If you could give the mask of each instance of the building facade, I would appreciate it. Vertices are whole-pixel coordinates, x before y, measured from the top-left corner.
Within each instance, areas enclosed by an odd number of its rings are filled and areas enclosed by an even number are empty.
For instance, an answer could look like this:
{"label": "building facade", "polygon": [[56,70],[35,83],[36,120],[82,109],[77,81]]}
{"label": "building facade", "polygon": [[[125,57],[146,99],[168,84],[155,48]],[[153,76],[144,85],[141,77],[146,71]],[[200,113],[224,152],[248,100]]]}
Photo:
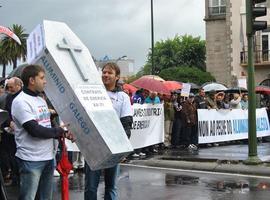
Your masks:
{"label": "building facade", "polygon": [[[247,79],[247,50],[246,27],[246,17],[245,0],[205,0],[205,12],[206,34],[206,69],[215,77],[217,81],[225,84],[230,87],[237,86],[238,80],[241,79]],[[270,0],[262,4],[267,7],[267,16],[260,18],[260,20],[267,20],[269,28],[265,30],[256,32],[254,39],[254,53],[255,81],[257,85],[270,78],[270,4]]]}
{"label": "building facade", "polygon": [[105,56],[104,59],[100,60],[95,60],[95,64],[96,64],[98,71],[101,71],[103,66],[108,62],[112,62],[116,63],[119,67],[121,72],[121,76],[120,79],[124,81],[128,79],[131,76],[135,74],[134,61],[134,59],[125,58],[127,57],[125,56],[121,57],[117,59],[111,59],[107,56]]}

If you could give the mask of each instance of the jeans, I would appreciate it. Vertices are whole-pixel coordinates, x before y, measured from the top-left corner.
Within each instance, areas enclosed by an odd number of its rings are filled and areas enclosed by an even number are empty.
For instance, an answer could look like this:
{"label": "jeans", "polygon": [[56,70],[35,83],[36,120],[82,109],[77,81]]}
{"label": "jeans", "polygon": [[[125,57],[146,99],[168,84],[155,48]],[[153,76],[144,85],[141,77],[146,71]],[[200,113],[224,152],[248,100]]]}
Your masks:
{"label": "jeans", "polygon": [[26,161],[16,157],[16,158],[18,165],[20,177],[20,185],[19,200],[34,200],[36,196],[39,200],[52,200],[53,190],[53,180],[54,164],[54,160],[42,161]]}
{"label": "jeans", "polygon": [[[84,200],[97,200],[97,191],[101,174],[101,170],[92,171],[88,165],[89,164],[85,163],[85,185]],[[118,199],[117,194],[117,188],[116,183],[119,169],[119,165],[116,165],[116,166],[109,168],[104,169],[105,192],[104,199],[107,200],[116,200]]]}

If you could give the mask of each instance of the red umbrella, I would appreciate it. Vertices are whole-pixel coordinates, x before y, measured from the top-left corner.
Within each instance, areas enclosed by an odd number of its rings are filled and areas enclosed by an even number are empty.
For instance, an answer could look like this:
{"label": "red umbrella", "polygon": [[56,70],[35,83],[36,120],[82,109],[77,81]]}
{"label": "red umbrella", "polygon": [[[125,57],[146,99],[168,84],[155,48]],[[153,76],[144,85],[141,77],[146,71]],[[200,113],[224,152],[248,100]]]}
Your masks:
{"label": "red umbrella", "polygon": [[256,86],[255,89],[256,93],[259,93],[266,94],[270,95],[270,87],[264,86]]}
{"label": "red umbrella", "polygon": [[162,83],[166,86],[166,88],[171,91],[172,91],[180,89],[182,89],[182,84],[176,81],[166,81]]}
{"label": "red umbrella", "polygon": [[122,87],[124,91],[125,90],[129,91],[129,93],[133,93],[132,94],[138,90],[137,88],[132,85],[125,83],[125,85],[124,83]]}
{"label": "red umbrella", "polygon": [[153,76],[147,75],[146,76],[142,76],[142,77],[132,82],[131,85],[133,85],[139,88],[141,88],[152,91],[157,92],[163,94],[170,94],[170,92],[163,83],[164,81],[164,80],[157,76]]}
{"label": "red umbrella", "polygon": [[71,163],[70,163],[68,159],[68,155],[67,150],[65,144],[65,138],[61,136],[60,141],[62,145],[61,157],[59,162],[57,165],[57,171],[61,174],[62,180],[62,200],[69,200],[69,187],[68,176],[70,171],[73,167]]}

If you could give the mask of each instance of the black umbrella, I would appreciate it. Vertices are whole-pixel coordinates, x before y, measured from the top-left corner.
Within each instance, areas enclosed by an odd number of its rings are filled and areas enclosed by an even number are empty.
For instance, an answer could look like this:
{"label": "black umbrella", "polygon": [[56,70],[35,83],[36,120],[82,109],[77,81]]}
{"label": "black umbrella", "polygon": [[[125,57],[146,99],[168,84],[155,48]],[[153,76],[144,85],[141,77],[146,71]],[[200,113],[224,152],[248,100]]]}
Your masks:
{"label": "black umbrella", "polygon": [[202,88],[200,86],[194,83],[187,82],[189,83],[186,83],[191,85],[191,89],[195,89],[194,90]]}
{"label": "black umbrella", "polygon": [[245,93],[249,91],[245,88],[241,87],[231,87],[233,88],[229,88],[223,92],[227,93]]}

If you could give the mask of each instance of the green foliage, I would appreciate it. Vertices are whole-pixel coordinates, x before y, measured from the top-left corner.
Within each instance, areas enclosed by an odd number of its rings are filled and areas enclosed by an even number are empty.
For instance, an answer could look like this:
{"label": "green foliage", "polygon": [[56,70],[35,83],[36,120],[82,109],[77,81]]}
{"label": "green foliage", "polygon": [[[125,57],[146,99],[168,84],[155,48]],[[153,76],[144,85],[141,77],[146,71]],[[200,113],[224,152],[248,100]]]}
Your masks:
{"label": "green foliage", "polygon": [[2,41],[2,49],[9,59],[9,61],[13,63],[13,68],[14,70],[17,66],[17,59],[21,59],[21,57],[24,61],[26,58],[27,49],[26,48],[26,40],[28,36],[29,35],[24,32],[25,31],[23,27],[23,26],[15,24],[14,23],[10,29],[15,35],[17,35],[21,42],[21,45],[20,45],[13,39],[9,37],[4,37],[4,39]]}
{"label": "green foliage", "polygon": [[159,74],[160,77],[166,80],[173,80],[186,83],[188,82],[195,83],[199,85],[201,85],[206,82],[210,82],[215,81],[215,79],[209,72],[205,72],[200,69],[196,68],[198,67],[178,66],[180,67],[174,67],[166,69],[163,69]]}
{"label": "green foliage", "polygon": [[[162,70],[170,68],[176,66],[193,66],[205,71],[205,58],[206,60],[205,53],[206,51],[205,46],[205,41],[200,39],[200,37],[195,37],[188,35],[180,36],[176,35],[173,39],[168,39],[164,41],[163,40],[156,42],[154,49],[154,65],[155,67],[154,74],[159,74]],[[147,62],[142,71],[145,74],[151,74],[151,63],[152,51],[149,51],[147,58]]]}

